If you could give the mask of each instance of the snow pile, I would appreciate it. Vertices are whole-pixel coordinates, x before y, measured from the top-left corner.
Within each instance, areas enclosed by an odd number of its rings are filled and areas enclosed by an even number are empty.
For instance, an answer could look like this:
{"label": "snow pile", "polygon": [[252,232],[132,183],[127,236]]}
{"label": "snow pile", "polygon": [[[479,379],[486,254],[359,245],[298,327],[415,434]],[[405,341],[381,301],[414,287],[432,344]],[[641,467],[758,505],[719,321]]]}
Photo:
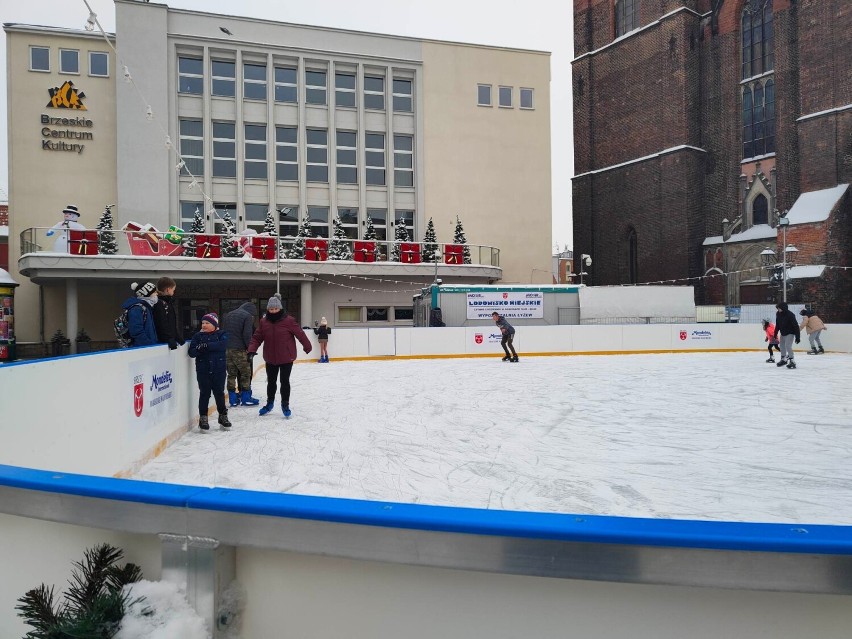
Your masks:
{"label": "snow pile", "polygon": [[115,635],[115,639],[210,639],[211,635],[207,629],[204,622],[190,606],[183,593],[173,584],[166,582],[154,582],[143,580],[125,587],[129,594],[131,603],[128,607],[119,632]]}

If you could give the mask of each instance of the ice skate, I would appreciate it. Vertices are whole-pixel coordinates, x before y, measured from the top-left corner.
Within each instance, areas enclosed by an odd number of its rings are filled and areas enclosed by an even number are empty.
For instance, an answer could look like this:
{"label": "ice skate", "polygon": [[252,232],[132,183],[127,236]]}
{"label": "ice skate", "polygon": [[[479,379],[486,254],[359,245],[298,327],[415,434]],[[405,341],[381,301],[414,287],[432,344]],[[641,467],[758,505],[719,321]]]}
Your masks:
{"label": "ice skate", "polygon": [[508,355],[507,355],[502,358],[502,361],[506,362],[511,361],[511,357]]}
{"label": "ice skate", "polygon": [[820,345],[818,348],[818,353],[816,354],[824,354],[825,352],[824,348]]}
{"label": "ice skate", "polygon": [[218,424],[220,425],[221,429],[226,431],[230,430],[232,425],[227,416],[227,414],[220,414],[218,418]]}
{"label": "ice skate", "polygon": [[775,361],[774,357],[770,356],[766,361],[766,363],[775,363]]}
{"label": "ice skate", "polygon": [[519,360],[518,356],[514,356],[514,357],[510,359],[510,362],[517,363]]}
{"label": "ice skate", "polygon": [[815,348],[813,348],[808,351],[807,352],[808,355],[815,355],[819,354],[819,351]]}
{"label": "ice skate", "polygon": [[289,419],[291,417],[292,413],[288,405],[283,405],[282,407],[282,411],[285,418]]}
{"label": "ice skate", "polygon": [[778,367],[782,367],[786,365],[787,365],[787,360],[783,358],[781,358],[779,362],[775,365]]}
{"label": "ice skate", "polygon": [[796,364],[794,360],[795,359],[790,359],[786,366],[789,369],[794,369],[796,368]]}
{"label": "ice skate", "polygon": [[229,399],[229,403],[230,407],[235,407],[239,406],[241,402],[240,397],[236,391],[228,390]]}
{"label": "ice skate", "polygon": [[272,410],[274,406],[274,402],[268,402],[267,404],[260,408],[259,413],[260,417],[267,414]]}
{"label": "ice skate", "polygon": [[204,416],[200,416],[199,421],[199,428],[203,434],[204,433],[209,432],[209,423],[208,418],[205,414]]}

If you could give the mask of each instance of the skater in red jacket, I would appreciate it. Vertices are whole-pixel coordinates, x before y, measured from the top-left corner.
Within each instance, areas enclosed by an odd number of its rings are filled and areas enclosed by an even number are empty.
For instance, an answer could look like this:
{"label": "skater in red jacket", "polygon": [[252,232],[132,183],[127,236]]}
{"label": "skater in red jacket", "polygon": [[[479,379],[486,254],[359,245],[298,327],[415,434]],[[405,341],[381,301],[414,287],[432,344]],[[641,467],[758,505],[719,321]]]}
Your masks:
{"label": "skater in red jacket", "polygon": [[773,349],[780,352],[779,342],[775,336],[775,325],[766,319],[762,320],[763,329],[765,333],[765,341],[768,345],[769,358],[765,361],[768,363],[774,363],[775,361],[773,354]]}
{"label": "skater in red jacket", "polygon": [[296,338],[301,344],[306,355],[311,352],[312,346],[307,336],[293,317],[287,314],[277,293],[267,301],[267,312],[260,321],[260,325],[251,338],[247,353],[250,359],[254,357],[262,343],[264,347],[263,354],[267,377],[267,402],[259,411],[259,415],[265,415],[273,409],[278,379],[280,375],[281,387],[282,412],[288,419],[291,414],[289,403],[291,389],[289,380],[293,364],[297,357]]}

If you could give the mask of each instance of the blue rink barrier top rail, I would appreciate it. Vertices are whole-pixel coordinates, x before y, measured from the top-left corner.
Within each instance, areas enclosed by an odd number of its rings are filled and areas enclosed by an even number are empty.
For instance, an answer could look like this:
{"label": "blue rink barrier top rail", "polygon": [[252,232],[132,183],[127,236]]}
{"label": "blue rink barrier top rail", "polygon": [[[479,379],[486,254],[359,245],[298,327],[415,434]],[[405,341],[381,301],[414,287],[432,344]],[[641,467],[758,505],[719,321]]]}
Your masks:
{"label": "blue rink barrier top rail", "polygon": [[[828,555],[852,555],[852,527],[844,526],[700,521],[506,511],[408,504],[269,493],[222,488],[209,488],[55,472],[0,465],[0,487],[104,500],[169,507],[185,510],[302,520],[421,531],[582,543],[717,550]],[[0,500],[0,512],[6,511]]]}

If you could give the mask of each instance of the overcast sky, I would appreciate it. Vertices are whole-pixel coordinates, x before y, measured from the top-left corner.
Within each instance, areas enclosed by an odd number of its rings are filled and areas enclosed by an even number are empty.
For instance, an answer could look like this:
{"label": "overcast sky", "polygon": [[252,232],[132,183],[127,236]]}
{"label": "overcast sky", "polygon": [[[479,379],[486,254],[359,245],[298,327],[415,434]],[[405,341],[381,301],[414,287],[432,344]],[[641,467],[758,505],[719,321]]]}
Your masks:
{"label": "overcast sky", "polygon": [[[572,3],[565,0],[389,0],[315,0],[299,3],[276,0],[173,0],[166,2],[170,7],[304,24],[324,26],[416,37],[551,51],[551,107],[553,210],[553,242],[561,248],[572,245],[570,177],[573,173],[573,156],[570,89],[570,63],[573,53]],[[83,0],[35,0],[19,1],[3,0],[0,21],[82,29],[89,15]],[[8,169],[6,111],[6,45],[4,32],[0,46],[0,61],[3,71],[0,81],[0,114],[4,123],[0,130],[0,200],[6,200],[8,192]],[[106,31],[115,31],[115,12],[112,0],[90,0],[90,4]]]}

